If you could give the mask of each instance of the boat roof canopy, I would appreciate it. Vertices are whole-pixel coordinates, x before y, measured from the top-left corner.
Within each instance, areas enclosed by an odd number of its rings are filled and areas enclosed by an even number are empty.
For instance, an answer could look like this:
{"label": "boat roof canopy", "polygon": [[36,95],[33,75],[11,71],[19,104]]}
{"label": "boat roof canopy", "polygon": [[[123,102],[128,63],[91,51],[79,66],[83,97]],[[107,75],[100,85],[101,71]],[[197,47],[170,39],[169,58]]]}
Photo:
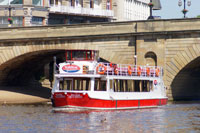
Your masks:
{"label": "boat roof canopy", "polygon": [[93,50],[66,50],[66,61],[96,61],[98,59],[99,55],[99,51]]}

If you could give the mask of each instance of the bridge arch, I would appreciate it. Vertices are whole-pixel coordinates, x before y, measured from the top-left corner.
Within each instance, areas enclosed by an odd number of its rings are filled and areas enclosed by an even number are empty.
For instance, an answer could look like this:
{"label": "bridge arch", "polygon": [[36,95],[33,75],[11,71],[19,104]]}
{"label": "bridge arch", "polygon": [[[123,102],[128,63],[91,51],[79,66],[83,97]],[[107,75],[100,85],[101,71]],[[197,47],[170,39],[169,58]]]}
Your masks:
{"label": "bridge arch", "polygon": [[[76,49],[85,49],[98,50],[100,51],[99,56],[104,59],[105,59],[114,63],[122,63],[126,64],[131,62],[133,64],[134,48],[135,47],[129,46],[129,42],[131,38],[132,37],[122,37],[120,41],[114,37],[113,38],[109,37],[110,38],[99,38],[87,39],[71,40],[67,39],[59,40],[39,40],[41,41],[36,40],[32,40],[25,42],[15,42],[12,44],[11,42],[7,42],[2,45],[5,45],[5,47],[1,47],[0,52],[0,69],[2,65],[8,61],[25,54],[30,53],[46,50],[48,51],[51,50],[55,50]],[[128,54],[129,55],[125,56],[124,55]]]}
{"label": "bridge arch", "polygon": [[[84,49],[99,50],[100,52],[99,54],[101,58],[114,63],[125,63],[130,62],[130,59],[133,63],[133,53],[135,52],[132,52],[134,48],[129,48],[128,43],[123,43],[123,45],[116,45],[110,44],[110,40],[103,42],[98,42],[98,40],[94,41],[88,39],[88,40],[79,41],[67,40],[48,41],[44,41],[44,40],[40,42],[36,41],[28,42],[30,43],[24,44],[17,43],[13,44],[16,46],[8,46],[4,49],[0,49],[0,84],[4,83],[5,81],[6,80],[12,82],[13,82],[13,79],[18,79],[15,77],[19,77],[22,76],[26,77],[28,73],[28,70],[31,71],[30,69],[35,69],[35,70],[39,69],[39,66],[43,66],[44,64],[45,63],[50,62],[53,60],[53,56],[56,55],[62,55],[64,52],[64,50],[71,49]],[[128,60],[126,56],[121,56],[127,51],[132,53],[128,58]],[[39,63],[38,67],[28,67],[32,65],[35,66],[36,63]],[[40,62],[41,58],[45,58],[42,63]],[[119,50],[121,49],[124,48],[124,51],[120,52]],[[100,44],[102,43],[106,43],[106,47],[105,44]],[[30,74],[34,73],[34,71],[31,73]],[[64,54],[63,57],[65,57]],[[125,61],[127,62],[122,62]]]}
{"label": "bridge arch", "polygon": [[200,52],[200,45],[198,44],[194,44],[192,45],[187,47],[183,50],[177,53],[166,65],[166,86],[169,88],[168,91],[169,98],[171,98],[175,100],[193,100],[200,99]]}

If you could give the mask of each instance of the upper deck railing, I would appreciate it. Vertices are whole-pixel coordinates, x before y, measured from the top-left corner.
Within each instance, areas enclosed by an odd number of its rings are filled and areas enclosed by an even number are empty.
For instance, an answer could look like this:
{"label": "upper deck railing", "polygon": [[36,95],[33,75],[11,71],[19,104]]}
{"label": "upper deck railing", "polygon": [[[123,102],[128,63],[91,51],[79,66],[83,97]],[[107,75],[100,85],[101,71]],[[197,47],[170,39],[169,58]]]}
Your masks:
{"label": "upper deck railing", "polygon": [[156,66],[140,66],[124,64],[119,64],[103,63],[98,63],[95,73],[97,74],[108,75],[125,76],[131,76],[148,77],[162,77],[163,75],[163,71],[162,67]]}
{"label": "upper deck railing", "polygon": [[92,16],[109,17],[113,17],[114,15],[113,11],[111,10],[107,10],[92,8],[88,8],[76,7],[70,6],[54,5],[50,5],[50,12],[56,12],[60,13],[73,14],[83,15]]}
{"label": "upper deck railing", "polygon": [[[90,70],[87,68],[83,68],[82,72],[80,71],[76,73],[63,73],[60,75],[77,75],[77,76],[90,74],[91,75],[99,75],[116,76],[127,76],[131,77],[135,76],[142,77],[162,77],[163,75],[163,68],[158,66],[140,66],[125,64],[117,64],[107,63],[99,62],[101,63],[94,64],[94,69]],[[73,65],[72,66],[73,68]]]}

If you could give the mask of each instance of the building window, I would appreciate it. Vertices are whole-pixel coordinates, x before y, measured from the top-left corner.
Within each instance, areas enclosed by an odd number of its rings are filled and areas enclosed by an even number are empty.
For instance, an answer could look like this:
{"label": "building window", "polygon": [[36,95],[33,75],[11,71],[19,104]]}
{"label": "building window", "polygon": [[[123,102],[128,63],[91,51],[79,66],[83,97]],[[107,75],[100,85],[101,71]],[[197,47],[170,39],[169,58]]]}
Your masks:
{"label": "building window", "polygon": [[43,25],[43,18],[41,17],[32,17],[32,25],[34,26],[38,26]]}
{"label": "building window", "polygon": [[0,5],[5,5],[18,4],[23,4],[23,0],[0,0]]}
{"label": "building window", "polygon": [[50,0],[49,4],[50,2],[50,5],[52,5],[54,4],[54,0]]}
{"label": "building window", "polygon": [[71,0],[71,6],[75,6],[75,0]]}
{"label": "building window", "polygon": [[101,1],[99,0],[94,0],[94,8],[96,9],[100,9],[101,7]]}
{"label": "building window", "polygon": [[79,4],[79,0],[76,0],[76,6],[80,5]]}
{"label": "building window", "polygon": [[94,8],[94,0],[90,0],[90,8]]}
{"label": "building window", "polygon": [[43,6],[43,0],[32,0],[32,4],[38,6]]}
{"label": "building window", "polygon": [[110,0],[107,0],[106,9],[109,10],[110,10]]}
{"label": "building window", "polygon": [[58,5],[58,0],[50,0],[49,4],[50,2],[50,5]]}

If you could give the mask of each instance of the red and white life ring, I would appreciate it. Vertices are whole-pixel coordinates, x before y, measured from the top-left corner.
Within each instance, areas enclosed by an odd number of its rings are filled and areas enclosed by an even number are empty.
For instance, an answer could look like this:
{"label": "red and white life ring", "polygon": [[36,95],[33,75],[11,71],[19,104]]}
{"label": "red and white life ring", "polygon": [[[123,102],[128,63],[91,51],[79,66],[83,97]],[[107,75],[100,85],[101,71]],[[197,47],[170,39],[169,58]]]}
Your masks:
{"label": "red and white life ring", "polygon": [[96,72],[99,74],[103,75],[106,71],[107,69],[105,65],[101,64],[99,64],[96,68]]}
{"label": "red and white life ring", "polygon": [[157,85],[158,84],[157,80],[154,80],[154,85]]}

